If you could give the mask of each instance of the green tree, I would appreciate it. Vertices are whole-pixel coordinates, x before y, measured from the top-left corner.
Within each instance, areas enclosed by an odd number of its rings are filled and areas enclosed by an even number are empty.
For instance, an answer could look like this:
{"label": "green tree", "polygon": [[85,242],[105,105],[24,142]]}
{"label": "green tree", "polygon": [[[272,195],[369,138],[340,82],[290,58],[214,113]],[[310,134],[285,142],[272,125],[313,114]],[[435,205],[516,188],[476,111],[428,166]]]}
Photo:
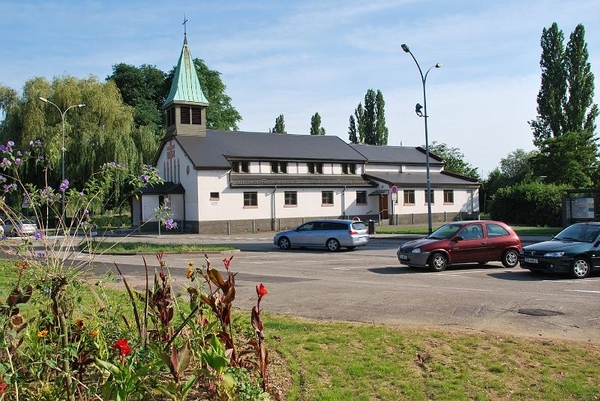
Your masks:
{"label": "green tree", "polygon": [[529,122],[533,130],[534,140],[534,144],[538,145],[546,139],[561,134],[564,126],[564,116],[562,112],[562,107],[565,101],[567,91],[566,74],[564,66],[564,35],[555,22],[549,29],[543,28],[541,41],[542,53],[540,65],[542,71],[541,80],[541,86],[537,98],[537,119]]}
{"label": "green tree", "polygon": [[450,172],[479,180],[482,180],[477,169],[469,164],[465,159],[464,154],[457,148],[451,148],[447,145],[442,143],[437,143],[435,141],[429,145],[429,151],[442,158],[445,164],[444,170]]}
{"label": "green tree", "polygon": [[147,127],[156,133],[158,139],[161,139],[164,128],[164,117],[161,108],[169,89],[166,83],[166,74],[162,71],[154,66],[144,64],[138,67],[121,63],[113,66],[113,74],[106,79],[114,81],[120,91],[124,103],[134,108],[134,121],[136,127]]}
{"label": "green tree", "polygon": [[[140,171],[144,159],[150,160],[156,151],[157,144],[153,135],[145,136],[141,132],[133,129],[133,108],[123,104],[119,90],[113,81],[101,82],[95,77],[80,80],[72,76],[54,77],[51,83],[43,78],[35,78],[26,82],[23,93],[17,104],[10,108],[0,128],[3,143],[9,140],[15,141],[15,146],[23,148],[28,146],[31,141],[41,140],[46,162],[52,166],[49,172],[48,184],[56,187],[62,176],[62,143],[63,133],[61,113],[52,105],[41,102],[38,97],[43,97],[54,103],[64,112],[69,106],[83,103],[86,107],[70,109],[65,115],[64,121],[65,157],[65,176],[70,182],[70,186],[81,187],[85,180],[99,170],[104,163],[116,162],[125,166],[129,172]],[[23,181],[43,185],[45,179],[38,170],[27,170]],[[123,183],[114,182],[116,189]],[[149,143],[140,147],[140,142]]]}
{"label": "green tree", "polygon": [[355,119],[353,115],[350,115],[349,120],[349,139],[350,143],[357,144],[358,142],[358,136],[356,123]]}
{"label": "green tree", "polygon": [[589,55],[585,41],[585,29],[580,23],[571,34],[565,53],[565,62],[568,90],[568,99],[564,107],[565,121],[564,132],[575,132],[583,130],[591,133],[595,133],[596,127],[595,120],[598,115],[598,105],[593,103],[594,91],[594,76],[591,70],[591,65],[588,61]]}
{"label": "green tree", "polygon": [[376,94],[376,98],[375,102],[376,110],[375,135],[377,143],[381,145],[387,145],[388,141],[388,135],[389,131],[386,125],[385,114],[385,101],[382,92],[378,90]]}
{"label": "green tree", "polygon": [[10,108],[17,104],[18,100],[18,93],[14,89],[4,86],[0,85],[0,121],[4,120],[5,115]]}
{"label": "green tree", "polygon": [[585,31],[583,25],[578,25],[570,36],[565,50],[563,44],[564,36],[555,22],[550,28],[543,30],[541,42],[542,52],[540,64],[542,70],[541,85],[537,100],[538,106],[536,120],[529,122],[533,132],[533,142],[540,151],[532,161],[536,174],[547,176],[547,182],[570,185],[579,188],[590,186],[597,179],[598,151],[595,135],[595,120],[598,115],[598,106],[593,103],[594,81],[585,40]]}
{"label": "green tree", "polygon": [[321,126],[321,118],[318,112],[311,117],[311,123],[310,134],[313,135],[325,135],[326,133],[325,129]]}
{"label": "green tree", "polygon": [[532,159],[536,170],[546,177],[546,181],[550,183],[568,185],[574,188],[589,188],[593,186],[594,179],[596,179],[598,167],[598,152],[597,145],[593,136],[590,132],[584,130],[576,132],[568,132],[556,137],[545,140],[539,154]]}
{"label": "green tree", "polygon": [[510,185],[530,180],[534,175],[533,169],[531,163],[532,158],[536,156],[536,151],[527,152],[522,149],[517,149],[509,154],[500,161],[500,170],[502,175],[506,177]]}
{"label": "green tree", "polygon": [[275,133],[286,133],[285,126],[284,115],[282,114],[276,118],[275,122],[275,126],[271,129],[270,128],[270,132]]}
{"label": "green tree", "polygon": [[349,134],[349,139],[353,144],[357,138],[362,143],[374,145],[387,145],[388,135],[388,129],[385,124],[385,102],[381,91],[375,92],[372,88],[365,93],[364,104],[360,103],[355,110],[354,115],[350,117]]}
{"label": "green tree", "polygon": [[525,182],[529,182],[540,178],[534,175],[532,161],[537,153],[536,151],[527,152],[522,149],[517,149],[509,154],[500,161],[500,167],[493,170],[483,182],[480,191],[480,204],[483,205],[483,212],[486,213],[488,200],[492,198],[499,189],[511,186]]}

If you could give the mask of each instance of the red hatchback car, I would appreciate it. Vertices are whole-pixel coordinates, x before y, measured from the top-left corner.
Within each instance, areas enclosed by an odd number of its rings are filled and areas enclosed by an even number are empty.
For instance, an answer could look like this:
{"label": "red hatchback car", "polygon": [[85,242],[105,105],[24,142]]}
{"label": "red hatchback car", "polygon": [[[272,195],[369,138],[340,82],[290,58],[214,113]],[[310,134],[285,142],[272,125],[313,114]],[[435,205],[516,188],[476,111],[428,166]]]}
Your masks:
{"label": "red hatchback car", "polygon": [[502,222],[488,220],[462,221],[445,224],[425,238],[410,241],[400,246],[397,251],[397,257],[401,264],[413,267],[420,267],[429,266],[431,270],[436,272],[443,271],[448,265],[474,262],[484,264],[490,261],[501,261],[504,266],[512,268],[518,264],[520,252],[522,248],[520,238],[509,226]]}

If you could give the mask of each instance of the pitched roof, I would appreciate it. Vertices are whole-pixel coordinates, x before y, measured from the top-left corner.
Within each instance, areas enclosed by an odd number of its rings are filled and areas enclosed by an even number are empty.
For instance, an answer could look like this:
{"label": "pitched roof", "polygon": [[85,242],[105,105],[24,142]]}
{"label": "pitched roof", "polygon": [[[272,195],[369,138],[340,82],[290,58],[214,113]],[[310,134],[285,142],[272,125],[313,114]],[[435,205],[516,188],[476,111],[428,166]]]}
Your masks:
{"label": "pitched roof", "polygon": [[[369,163],[397,164],[413,164],[422,165],[426,163],[425,150],[420,147],[388,146],[382,146],[359,144],[350,144],[354,149],[362,154],[367,159]],[[443,160],[438,156],[430,152],[430,164],[435,165],[444,165]]]}
{"label": "pitched roof", "polygon": [[299,135],[289,134],[207,130],[206,136],[176,136],[169,138],[178,142],[197,169],[218,168],[230,169],[231,165],[228,160],[260,159],[267,160],[281,160],[330,161],[364,163],[367,159],[351,147],[337,136],[319,135]]}
{"label": "pitched roof", "polygon": [[[397,172],[389,172],[387,173],[381,172],[379,173],[369,173],[365,174],[365,178],[372,179],[392,185],[403,186],[425,187],[426,183],[426,172],[405,172],[401,173]],[[477,180],[472,178],[463,176],[456,174],[443,171],[441,172],[430,172],[430,181],[432,187],[448,187],[457,186],[461,187],[470,186],[474,188],[478,188],[479,184]]]}
{"label": "pitched roof", "polygon": [[187,36],[185,36],[182,50],[174,75],[170,91],[163,105],[163,109],[173,102],[194,103],[198,103],[208,105],[208,101],[204,95],[198,78],[196,69],[187,42]]}

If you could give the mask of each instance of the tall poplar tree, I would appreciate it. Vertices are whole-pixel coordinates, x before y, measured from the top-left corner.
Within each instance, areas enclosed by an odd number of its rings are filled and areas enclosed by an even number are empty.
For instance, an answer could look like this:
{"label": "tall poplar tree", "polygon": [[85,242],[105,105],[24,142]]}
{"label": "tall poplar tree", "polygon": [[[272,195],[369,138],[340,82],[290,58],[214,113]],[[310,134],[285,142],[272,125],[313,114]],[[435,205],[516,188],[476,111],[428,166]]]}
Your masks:
{"label": "tall poplar tree", "polygon": [[540,64],[542,70],[541,85],[537,100],[538,104],[536,120],[529,122],[533,132],[533,141],[540,151],[532,160],[536,174],[546,176],[546,183],[564,184],[579,188],[590,187],[597,178],[598,152],[595,135],[596,126],[595,120],[598,115],[598,106],[593,103],[594,87],[594,78],[588,58],[587,46],[585,42],[585,31],[583,25],[578,25],[572,33],[565,49],[563,45],[564,35],[555,22],[551,27],[543,30],[541,40],[542,54]]}
{"label": "tall poplar tree", "polygon": [[354,116],[355,115],[350,115],[349,120],[349,139],[350,143],[357,144],[358,142],[358,136],[356,122]]}
{"label": "tall poplar tree", "polygon": [[271,130],[270,128],[270,132],[275,133],[286,133],[285,128],[284,114],[280,114],[276,119],[275,121],[275,125]]}
{"label": "tall poplar tree", "polygon": [[326,133],[325,129],[321,126],[321,117],[317,111],[311,118],[311,123],[310,134],[313,135],[325,135]]}
{"label": "tall poplar tree", "polygon": [[370,88],[365,95],[364,104],[360,103],[355,110],[354,116],[350,116],[349,134],[349,138],[352,143],[358,143],[353,140],[357,139],[362,143],[374,145],[387,145],[388,135],[388,130],[385,124],[385,102],[381,90],[376,92]]}

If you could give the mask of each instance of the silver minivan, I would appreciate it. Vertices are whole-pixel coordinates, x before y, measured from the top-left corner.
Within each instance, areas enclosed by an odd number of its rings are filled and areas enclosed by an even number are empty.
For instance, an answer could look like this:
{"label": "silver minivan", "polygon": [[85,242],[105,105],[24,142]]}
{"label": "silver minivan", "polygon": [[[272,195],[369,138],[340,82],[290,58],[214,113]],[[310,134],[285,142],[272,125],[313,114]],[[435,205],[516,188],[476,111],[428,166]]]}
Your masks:
{"label": "silver minivan", "polygon": [[363,221],[355,220],[327,219],[329,220],[317,220],[306,222],[295,229],[277,233],[274,237],[274,244],[283,250],[302,247],[324,247],[330,251],[337,251],[344,247],[353,251],[356,247],[366,245],[370,239],[367,225]]}

